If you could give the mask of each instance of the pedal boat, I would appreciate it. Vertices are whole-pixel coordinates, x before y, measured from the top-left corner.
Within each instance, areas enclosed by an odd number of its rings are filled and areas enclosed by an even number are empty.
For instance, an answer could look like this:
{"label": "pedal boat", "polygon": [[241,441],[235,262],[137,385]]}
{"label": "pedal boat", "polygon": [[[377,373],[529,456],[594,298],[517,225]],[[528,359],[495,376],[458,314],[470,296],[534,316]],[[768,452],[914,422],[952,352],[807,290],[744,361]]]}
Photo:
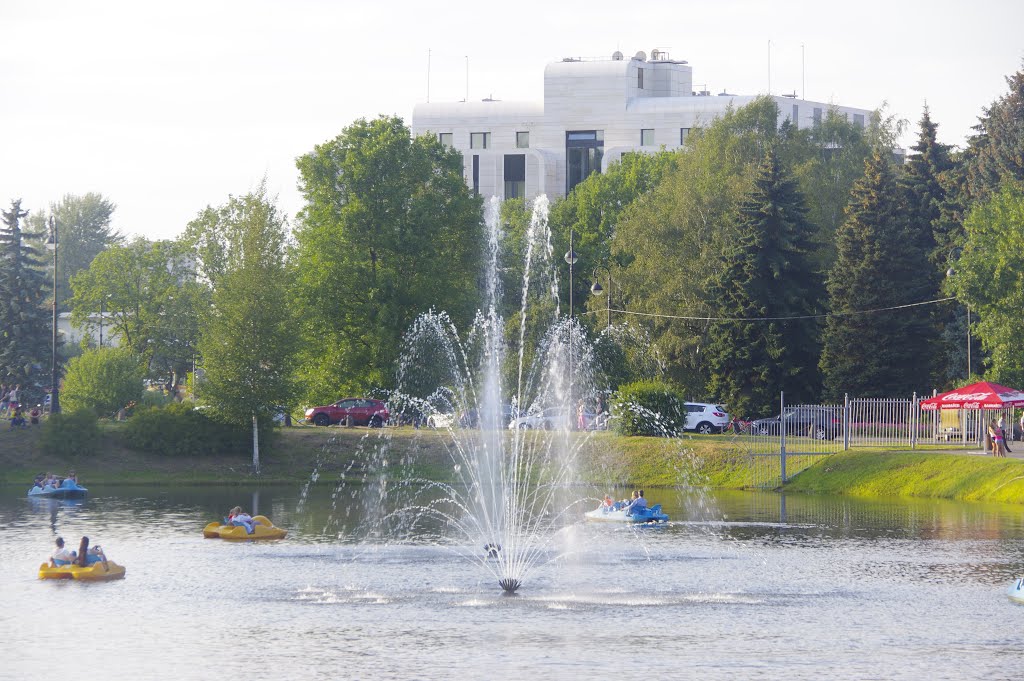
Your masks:
{"label": "pedal boat", "polygon": [[204,538],[219,538],[229,540],[247,540],[280,539],[286,537],[287,531],[274,525],[266,516],[258,515],[252,518],[256,522],[253,533],[249,534],[244,526],[226,525],[219,522],[211,522],[203,529]]}
{"label": "pedal boat", "polygon": [[1024,578],[1019,578],[1012,583],[1009,588],[1007,594],[1010,599],[1018,603],[1024,603]]}
{"label": "pedal boat", "polygon": [[117,564],[113,560],[95,562],[83,567],[73,563],[54,567],[47,562],[40,565],[38,579],[72,579],[82,581],[105,581],[123,579],[126,571],[125,567]]}
{"label": "pedal boat", "polygon": [[661,503],[634,513],[627,513],[625,509],[616,510],[612,507],[603,506],[584,514],[588,520],[610,522],[646,523],[668,522],[669,516],[661,511]]}
{"label": "pedal boat", "polygon": [[72,499],[83,498],[87,495],[88,489],[79,485],[76,481],[69,479],[65,479],[59,487],[48,485],[44,487],[34,486],[28,491],[28,497],[33,498]]}

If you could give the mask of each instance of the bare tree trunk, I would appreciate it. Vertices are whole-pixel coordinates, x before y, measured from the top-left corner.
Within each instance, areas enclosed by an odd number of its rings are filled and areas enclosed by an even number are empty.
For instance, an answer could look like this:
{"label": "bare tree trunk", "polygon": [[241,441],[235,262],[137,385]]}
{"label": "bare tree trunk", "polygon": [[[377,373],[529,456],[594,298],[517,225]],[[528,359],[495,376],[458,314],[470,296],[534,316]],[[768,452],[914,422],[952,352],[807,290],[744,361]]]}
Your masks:
{"label": "bare tree trunk", "polygon": [[253,453],[253,470],[257,475],[259,472],[259,453],[258,430],[258,425],[257,416],[254,414],[252,418]]}

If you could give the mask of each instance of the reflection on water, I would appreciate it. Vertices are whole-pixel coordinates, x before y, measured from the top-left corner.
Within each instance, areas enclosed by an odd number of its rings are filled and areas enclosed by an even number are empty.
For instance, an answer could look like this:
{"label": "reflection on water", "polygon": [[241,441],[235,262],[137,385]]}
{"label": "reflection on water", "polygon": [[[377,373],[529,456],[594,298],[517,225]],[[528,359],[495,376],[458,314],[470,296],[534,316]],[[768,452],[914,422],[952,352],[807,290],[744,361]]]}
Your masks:
{"label": "reflection on water", "polygon": [[[516,598],[496,594],[490,574],[458,555],[468,550],[433,535],[400,543],[338,537],[330,491],[315,489],[299,511],[297,489],[168,488],[96,488],[86,501],[28,501],[20,488],[0,491],[0,603],[0,635],[6,648],[0,678],[43,679],[44,659],[89,661],[111,678],[436,678],[455,674],[477,678],[575,678],[599,668],[608,674],[708,678],[1009,678],[1022,660],[1017,632],[1024,610],[1005,598],[1006,585],[1024,570],[1024,508],[915,500],[867,500],[746,493],[714,493],[714,513],[695,514],[685,494],[661,489],[649,495],[674,518],[666,527],[639,527],[576,523],[559,530],[551,555]],[[59,534],[74,544],[85,534],[128,569],[123,582],[88,584],[39,581],[35,573]],[[290,531],[280,542],[236,544],[201,538],[202,527],[237,504],[254,509]],[[89,626],[74,625],[73,613],[89,613]]]}

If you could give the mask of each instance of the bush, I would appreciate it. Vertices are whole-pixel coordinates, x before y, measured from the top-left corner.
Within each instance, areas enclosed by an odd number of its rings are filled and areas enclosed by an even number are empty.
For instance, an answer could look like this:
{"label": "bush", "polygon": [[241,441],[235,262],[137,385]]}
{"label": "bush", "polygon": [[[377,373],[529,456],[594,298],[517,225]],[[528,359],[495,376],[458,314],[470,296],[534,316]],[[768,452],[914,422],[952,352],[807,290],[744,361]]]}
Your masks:
{"label": "bush", "polygon": [[[125,425],[124,434],[127,444],[136,449],[165,456],[204,456],[222,454],[243,454],[251,451],[252,444],[251,427],[225,424],[184,402],[160,408],[154,407],[138,407],[134,415]],[[267,429],[261,429],[260,436],[261,446],[270,433],[269,424]]]}
{"label": "bush", "polygon": [[60,398],[70,411],[89,409],[97,416],[111,416],[131,401],[138,400],[142,391],[143,370],[138,357],[121,348],[99,348],[85,351],[82,355],[69,360]]}
{"label": "bush", "polygon": [[685,401],[669,384],[659,381],[640,381],[621,386],[612,400],[612,414],[616,430],[623,435],[640,435],[671,436],[682,430],[685,424]]}
{"label": "bush", "polygon": [[69,456],[90,455],[96,453],[100,435],[97,416],[90,409],[77,410],[53,414],[41,425],[40,446],[45,453],[61,456]]}

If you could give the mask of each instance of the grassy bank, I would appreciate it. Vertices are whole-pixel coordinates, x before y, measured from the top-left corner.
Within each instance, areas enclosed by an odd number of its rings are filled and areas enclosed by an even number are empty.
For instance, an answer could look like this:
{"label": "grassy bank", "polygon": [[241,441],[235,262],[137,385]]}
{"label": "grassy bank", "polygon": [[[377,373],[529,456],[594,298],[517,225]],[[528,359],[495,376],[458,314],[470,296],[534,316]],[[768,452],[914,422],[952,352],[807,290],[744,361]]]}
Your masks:
{"label": "grassy bank", "polygon": [[855,452],[834,455],[794,477],[785,490],[806,493],[880,497],[887,496],[906,496],[1014,503],[1024,503],[1024,462],[1014,459],[905,451],[901,452]]}
{"label": "grassy bank", "polygon": [[[300,427],[278,430],[273,441],[261,446],[261,476],[251,474],[251,456],[164,457],[126,448],[120,433],[121,424],[103,423],[101,447],[92,455],[64,459],[42,451],[38,430],[0,431],[0,484],[25,485],[39,472],[64,473],[74,468],[85,484],[291,484],[308,480],[315,469],[325,484],[343,475],[349,480],[359,480],[370,471],[367,464],[379,454],[386,454],[389,472],[448,482],[456,480],[449,451],[451,440],[448,432],[402,428],[380,430]],[[935,452],[860,450],[827,457],[793,478],[786,486],[786,491],[863,496],[909,496],[1024,503],[1024,461]],[[697,436],[671,441],[656,438],[624,437],[608,433],[573,435],[577,456],[576,475],[580,482],[596,485],[651,488],[687,485],[725,489],[743,489],[752,482],[742,442],[723,436]]]}

